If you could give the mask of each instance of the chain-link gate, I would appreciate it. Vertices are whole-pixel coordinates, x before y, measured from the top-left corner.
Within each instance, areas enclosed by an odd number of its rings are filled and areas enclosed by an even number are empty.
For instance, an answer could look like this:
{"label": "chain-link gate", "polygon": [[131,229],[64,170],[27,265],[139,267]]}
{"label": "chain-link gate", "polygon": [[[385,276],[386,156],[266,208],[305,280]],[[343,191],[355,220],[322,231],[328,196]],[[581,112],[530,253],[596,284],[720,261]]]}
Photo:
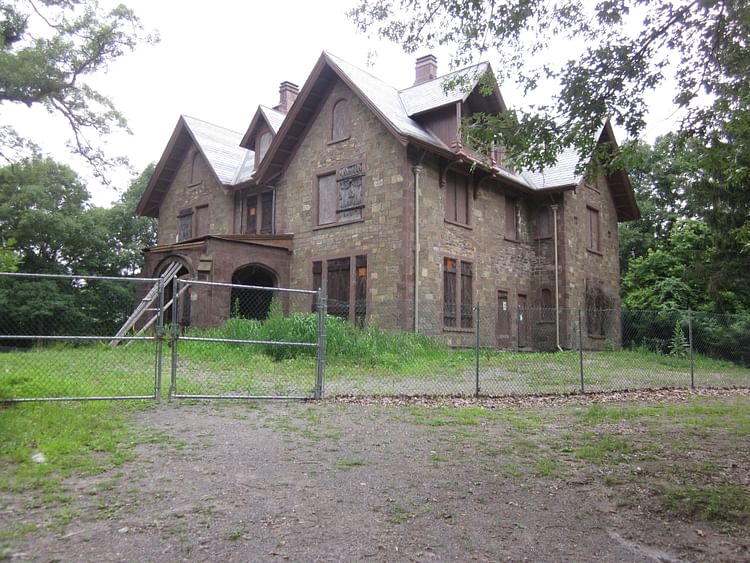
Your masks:
{"label": "chain-link gate", "polygon": [[175,279],[165,295],[166,318],[170,319],[171,373],[170,398],[281,399],[321,398],[323,393],[323,369],[325,358],[325,331],[326,303],[322,292],[307,290]]}
{"label": "chain-link gate", "polygon": [[[161,303],[163,280],[159,278],[135,278],[17,273],[0,273],[0,402],[117,399],[158,399],[160,395],[163,339],[163,328]],[[143,316],[135,319],[134,305]]]}

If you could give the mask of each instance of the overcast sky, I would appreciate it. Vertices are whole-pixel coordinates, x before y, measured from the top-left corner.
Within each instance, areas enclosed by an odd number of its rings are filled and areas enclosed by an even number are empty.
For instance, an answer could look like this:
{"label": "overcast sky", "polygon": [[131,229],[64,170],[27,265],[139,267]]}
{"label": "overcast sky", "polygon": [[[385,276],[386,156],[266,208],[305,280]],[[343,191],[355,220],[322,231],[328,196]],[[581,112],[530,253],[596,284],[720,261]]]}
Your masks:
{"label": "overcast sky", "polygon": [[[396,44],[373,43],[357,33],[343,12],[356,1],[324,2],[300,0],[242,2],[235,0],[184,0],[180,1],[124,0],[141,19],[146,29],[158,30],[162,41],[155,46],[143,46],[114,63],[107,73],[87,80],[97,89],[114,100],[116,106],[128,119],[133,136],[117,135],[109,140],[108,155],[125,154],[138,171],[161,156],[180,114],[190,115],[243,133],[259,104],[274,106],[278,101],[278,85],[287,80],[302,86],[323,50],[331,52],[399,88],[412,85],[414,77],[414,60],[428,51],[406,56]],[[47,116],[43,109],[22,107],[3,108],[3,119],[37,141],[47,153],[70,164],[85,177],[85,165],[70,160],[64,147],[69,132],[60,118]],[[88,185],[96,204],[103,205],[118,195],[89,179]],[[523,102],[511,86],[500,84],[506,103],[512,106]],[[448,71],[448,51],[435,50],[440,72]],[[128,175],[117,174],[113,183],[119,190],[127,187]],[[660,132],[661,117],[646,133]],[[368,68],[368,52],[378,53]],[[102,5],[118,3],[101,0]]]}

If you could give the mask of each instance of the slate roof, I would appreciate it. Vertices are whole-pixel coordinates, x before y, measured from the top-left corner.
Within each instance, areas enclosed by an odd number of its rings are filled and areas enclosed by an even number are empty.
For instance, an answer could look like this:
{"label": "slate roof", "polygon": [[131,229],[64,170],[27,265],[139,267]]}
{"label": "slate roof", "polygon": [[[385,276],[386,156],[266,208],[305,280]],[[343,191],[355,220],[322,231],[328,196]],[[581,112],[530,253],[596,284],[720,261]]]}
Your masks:
{"label": "slate roof", "polygon": [[[478,81],[479,77],[491,69],[489,63],[483,62],[413,86],[400,91],[400,96],[408,116],[412,116],[450,104],[465,100]],[[445,86],[447,81],[456,80],[456,84],[446,92]]]}
{"label": "slate roof", "polygon": [[[453,151],[446,144],[412,117],[466,99],[482,73],[492,70],[488,63],[480,63],[414,86],[399,90],[367,72],[325,51],[323,56],[356,88],[397,132],[405,137],[445,150]],[[232,186],[250,180],[255,172],[253,151],[239,147],[243,134],[190,117],[183,116],[194,138],[220,181],[225,185]],[[575,171],[579,161],[576,151],[571,149],[562,153],[557,164],[540,172],[524,171],[513,173],[498,169],[498,174],[532,190],[538,190],[575,185],[581,180],[581,175]],[[276,134],[279,130],[287,114],[261,105],[259,109]],[[463,83],[447,92],[444,87],[445,80],[453,78],[465,79]]]}
{"label": "slate roof", "polygon": [[219,181],[225,185],[233,185],[251,178],[254,171],[254,153],[239,146],[243,134],[195,118],[182,115],[183,119],[195,141]]}

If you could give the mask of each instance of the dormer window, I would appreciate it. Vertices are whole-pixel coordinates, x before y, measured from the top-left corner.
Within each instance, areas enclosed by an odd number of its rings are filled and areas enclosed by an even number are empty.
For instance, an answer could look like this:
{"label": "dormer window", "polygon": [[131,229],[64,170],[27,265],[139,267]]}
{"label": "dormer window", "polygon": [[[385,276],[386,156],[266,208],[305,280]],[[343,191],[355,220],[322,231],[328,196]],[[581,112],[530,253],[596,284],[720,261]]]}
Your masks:
{"label": "dormer window", "polygon": [[190,185],[198,184],[203,181],[204,171],[205,168],[203,159],[200,153],[196,151],[193,156],[191,164],[190,179]]}
{"label": "dormer window", "polygon": [[259,164],[262,160],[267,152],[272,140],[272,134],[266,130],[259,138],[258,143],[258,147],[256,155],[256,162]]}
{"label": "dormer window", "polygon": [[332,116],[331,143],[347,139],[350,137],[351,131],[351,118],[350,103],[348,99],[340,99],[333,105]]}

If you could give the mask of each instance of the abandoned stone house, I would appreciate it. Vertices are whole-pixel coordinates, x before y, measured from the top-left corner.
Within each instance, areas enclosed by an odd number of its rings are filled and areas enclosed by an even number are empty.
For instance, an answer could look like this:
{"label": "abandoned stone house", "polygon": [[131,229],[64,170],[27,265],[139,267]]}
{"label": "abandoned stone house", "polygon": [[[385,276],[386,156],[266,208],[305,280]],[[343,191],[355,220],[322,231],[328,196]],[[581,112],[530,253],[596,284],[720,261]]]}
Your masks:
{"label": "abandoned stone house", "polygon": [[[441,335],[454,345],[472,342],[476,323],[475,305],[480,304],[482,344],[521,349],[574,348],[576,315],[566,313],[568,309],[587,308],[585,339],[591,349],[619,339],[619,315],[601,313],[619,307],[618,222],[638,218],[639,212],[626,174],[621,172],[595,178],[578,174],[576,154],[564,153],[556,165],[542,172],[515,171],[502,162],[499,150],[484,158],[461,143],[461,119],[475,112],[495,113],[507,110],[497,86],[489,96],[479,92],[478,79],[491,68],[484,63],[449,74],[470,84],[447,90],[432,55],[417,59],[415,84],[400,90],[324,51],[301,89],[289,82],[281,83],[279,104],[272,108],[260,106],[243,134],[186,116],[181,116],[138,206],[138,214],[159,218],[158,245],[145,249],[145,276],[160,276],[174,261],[183,266],[178,274],[192,279],[260,286],[315,289],[326,283],[331,312],[354,322]],[[184,321],[197,326],[216,324],[231,316],[234,298],[227,288],[195,286]],[[240,315],[263,317],[267,312],[267,300],[259,309],[242,306]],[[605,125],[597,142],[616,145],[610,125]]]}

